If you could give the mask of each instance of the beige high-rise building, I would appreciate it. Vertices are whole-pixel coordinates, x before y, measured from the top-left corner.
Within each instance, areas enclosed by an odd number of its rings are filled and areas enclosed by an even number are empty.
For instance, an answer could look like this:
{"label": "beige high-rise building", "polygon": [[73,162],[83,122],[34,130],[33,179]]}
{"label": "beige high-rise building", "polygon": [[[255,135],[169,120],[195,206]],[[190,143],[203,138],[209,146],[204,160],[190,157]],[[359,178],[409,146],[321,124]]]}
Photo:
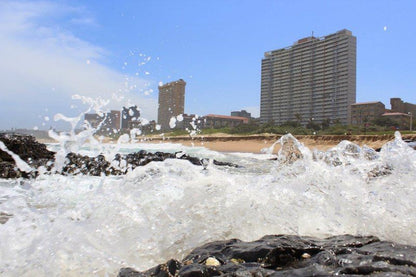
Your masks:
{"label": "beige high-rise building", "polygon": [[350,123],[351,115],[350,105],[356,102],[356,39],[349,30],[344,30],[322,37],[309,37],[298,40],[294,45],[265,53],[262,63],[261,76],[261,95],[260,118],[262,123],[273,122],[277,124],[282,124],[288,121],[299,121],[304,125],[311,120],[317,123],[329,119],[333,122],[338,121],[344,124]]}
{"label": "beige high-rise building", "polygon": [[185,88],[186,82],[182,79],[177,80],[163,85],[158,87],[159,89],[159,97],[158,104],[159,102],[158,113],[158,123],[161,127],[162,130],[166,130],[170,129],[169,123],[171,118],[179,115],[184,113]]}

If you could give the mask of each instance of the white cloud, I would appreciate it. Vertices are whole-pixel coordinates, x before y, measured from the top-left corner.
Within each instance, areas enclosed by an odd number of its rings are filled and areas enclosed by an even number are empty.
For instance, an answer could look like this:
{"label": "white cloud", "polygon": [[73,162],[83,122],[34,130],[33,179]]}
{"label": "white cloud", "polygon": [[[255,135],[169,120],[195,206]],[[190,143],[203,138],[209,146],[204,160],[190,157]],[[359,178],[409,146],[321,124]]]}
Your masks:
{"label": "white cloud", "polygon": [[[146,88],[148,81],[131,76],[127,76],[106,66],[102,62],[109,54],[106,50],[76,36],[60,26],[59,19],[65,15],[70,15],[72,23],[81,24],[95,24],[90,15],[86,14],[83,8],[58,5],[51,2],[25,2],[3,1],[0,5],[0,91],[2,101],[0,101],[0,129],[15,127],[23,127],[30,128],[40,123],[40,119],[58,112],[71,115],[70,105],[74,103],[70,96],[75,94],[110,99],[109,109],[120,109],[123,105],[134,104],[142,108],[142,115],[150,120],[156,118],[157,100],[139,93],[140,88]],[[49,110],[45,115],[45,108]]]}

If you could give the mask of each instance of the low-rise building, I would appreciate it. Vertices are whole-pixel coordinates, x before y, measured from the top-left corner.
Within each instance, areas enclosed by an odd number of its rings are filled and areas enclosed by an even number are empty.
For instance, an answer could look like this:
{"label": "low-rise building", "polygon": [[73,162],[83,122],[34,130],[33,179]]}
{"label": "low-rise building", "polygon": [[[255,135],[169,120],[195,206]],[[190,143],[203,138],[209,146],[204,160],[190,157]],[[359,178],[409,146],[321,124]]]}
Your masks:
{"label": "low-rise building", "polygon": [[393,125],[395,126],[390,126],[393,127],[395,129],[399,129],[404,130],[409,129],[410,123],[410,118],[409,114],[405,113],[395,112],[388,112],[381,115],[384,117],[386,117],[390,119],[397,124]]}
{"label": "low-rise building", "polygon": [[157,124],[155,120],[147,121],[148,120],[138,119],[140,120],[129,121],[128,129],[131,130],[135,129],[139,129],[143,135],[152,133],[157,130],[156,126]]}
{"label": "low-rise building", "polygon": [[381,116],[384,112],[385,114],[385,106],[382,102],[378,101],[373,101],[375,102],[368,102],[356,103],[351,105],[351,124],[354,125],[362,125],[366,124]]}
{"label": "low-rise building", "polygon": [[210,114],[203,117],[203,127],[206,128],[214,128],[231,127],[235,127],[242,124],[247,124],[249,121],[249,119],[245,117],[232,116],[220,115]]}
{"label": "low-rise building", "polygon": [[250,113],[245,110],[240,110],[242,111],[233,111],[231,112],[231,116],[244,117],[251,119],[251,113]]}
{"label": "low-rise building", "polygon": [[105,134],[109,134],[118,132],[120,129],[120,111],[114,110],[111,111],[105,114],[100,115],[95,113],[87,114],[84,115],[84,120],[85,120],[94,128],[98,128],[97,133]]}
{"label": "low-rise building", "polygon": [[203,122],[203,118],[197,115],[193,114],[187,115],[189,114],[183,114],[180,122],[178,119],[176,122],[176,128],[186,130],[186,129],[190,130],[194,130],[201,129],[202,127]]}
{"label": "low-rise building", "polygon": [[133,128],[130,126],[139,124],[140,122],[137,123],[138,120],[139,122],[140,116],[140,109],[139,111],[136,105],[135,106],[131,106],[127,108],[128,107],[123,107],[122,113],[121,124],[122,129],[129,129]]}

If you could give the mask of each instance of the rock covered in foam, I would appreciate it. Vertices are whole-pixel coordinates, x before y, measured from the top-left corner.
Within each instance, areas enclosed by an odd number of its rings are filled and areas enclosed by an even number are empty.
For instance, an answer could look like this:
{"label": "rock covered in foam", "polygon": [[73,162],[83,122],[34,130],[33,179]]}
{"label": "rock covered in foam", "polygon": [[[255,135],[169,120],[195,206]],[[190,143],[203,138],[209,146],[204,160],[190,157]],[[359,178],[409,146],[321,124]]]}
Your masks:
{"label": "rock covered in foam", "polygon": [[[186,160],[195,165],[206,167],[208,164],[208,160],[190,156],[183,153],[173,153],[157,152],[153,153],[142,150],[141,151],[124,155],[117,154],[111,163],[107,161],[103,155],[99,155],[94,157],[85,156],[73,153],[69,153],[66,157],[66,162],[61,172],[61,173],[65,175],[69,174],[74,175],[80,174],[96,176],[105,175],[120,175],[125,174],[129,171],[134,169],[139,166],[144,166],[152,162],[162,162],[168,159],[177,159]],[[222,162],[213,160],[213,164],[220,166],[238,167],[238,165],[227,162]]]}
{"label": "rock covered in foam", "polygon": [[138,272],[131,268],[124,268],[120,270],[118,277],[149,276],[321,276],[344,275],[368,275],[385,274],[381,276],[416,276],[416,247],[403,245],[385,241],[381,241],[375,236],[362,236],[342,235],[321,239],[291,235],[268,235],[256,241],[246,242],[236,239],[212,242],[195,249],[180,262],[176,260],[172,260],[143,272]]}
{"label": "rock covered in foam", "polygon": [[[54,152],[48,150],[45,145],[36,141],[34,137],[25,135],[16,135],[0,134],[0,141],[3,142],[7,149],[17,155],[30,166],[36,168],[43,166],[47,166],[48,162],[54,158]],[[13,157],[6,152],[0,149],[0,178],[9,178],[30,177],[35,175],[37,173],[30,173],[19,170]]]}
{"label": "rock covered in foam", "polygon": [[[16,135],[0,134],[0,141],[2,141],[10,151],[20,156],[20,158],[26,161],[34,160],[47,159],[52,159],[54,156],[54,152],[48,150],[45,144],[40,143],[36,141],[34,137],[30,136],[22,135]],[[14,162],[11,156],[5,152],[0,150],[0,157],[1,161],[5,161]]]}
{"label": "rock covered in foam", "polygon": [[[64,165],[57,173],[68,175],[76,175],[81,174],[94,176],[109,175],[122,175],[139,166],[144,166],[151,162],[160,162],[169,159],[177,159],[186,160],[195,165],[203,166],[205,168],[209,165],[209,160],[190,156],[182,152],[174,153],[167,153],[161,152],[151,153],[143,150],[138,152],[125,155],[117,154],[112,162],[107,161],[103,155],[99,155],[95,157],[91,157],[74,153],[67,153]],[[7,153],[0,149],[0,178],[21,178],[36,177],[39,173],[41,167],[46,173],[50,172],[54,172],[53,166],[55,153],[46,149],[46,145],[39,143],[31,136],[11,135],[0,135],[0,139],[10,151],[17,155],[31,167],[34,169],[30,172],[24,172],[17,167],[13,158]],[[238,167],[238,165],[227,162],[212,160],[213,165],[223,166]]]}
{"label": "rock covered in foam", "polygon": [[301,143],[294,137],[290,134],[287,134],[280,139],[281,148],[278,153],[278,159],[281,163],[286,164],[291,164],[295,162],[295,161],[303,158],[304,156],[301,151],[300,146],[301,148]]}

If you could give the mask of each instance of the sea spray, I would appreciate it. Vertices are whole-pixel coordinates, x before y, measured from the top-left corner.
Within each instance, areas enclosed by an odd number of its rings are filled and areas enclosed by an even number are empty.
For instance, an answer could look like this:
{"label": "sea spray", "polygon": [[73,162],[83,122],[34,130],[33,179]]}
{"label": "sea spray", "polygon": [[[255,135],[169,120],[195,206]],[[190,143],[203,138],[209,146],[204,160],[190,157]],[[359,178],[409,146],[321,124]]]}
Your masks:
{"label": "sea spray", "polygon": [[349,233],[355,235],[375,235],[387,240],[416,245],[416,217],[414,213],[414,203],[416,199],[416,151],[405,145],[397,133],[395,141],[388,144],[378,153],[346,141],[327,151],[311,151],[289,136],[281,140],[283,149],[288,140],[295,151],[299,150],[302,156],[285,164],[284,154],[276,156],[277,160],[269,160],[270,155],[260,154],[228,154],[209,151],[202,147],[194,148],[173,144],[154,145],[142,143],[130,144],[120,140],[120,151],[126,152],[141,149],[164,149],[168,151],[183,150],[202,157],[207,155],[243,165],[242,168],[217,167],[211,163],[206,170],[182,160],[168,160],[139,167],[124,176],[110,177],[43,175],[33,180],[25,181],[24,187],[14,180],[2,181],[0,185],[0,211],[12,215],[5,224],[0,224],[2,247],[0,251],[0,266],[3,275],[72,275],[77,276],[104,275],[115,275],[119,268],[129,266],[138,269],[145,269],[171,258],[180,259],[193,248],[206,242],[237,237],[244,240],[253,240],[267,234],[288,234],[311,235],[321,237]]}
{"label": "sea spray", "polygon": [[5,144],[1,141],[0,142],[0,150],[4,151],[5,152],[11,156],[15,162],[17,167],[22,171],[29,173],[30,172],[33,170],[30,166],[17,155],[8,149]]}

